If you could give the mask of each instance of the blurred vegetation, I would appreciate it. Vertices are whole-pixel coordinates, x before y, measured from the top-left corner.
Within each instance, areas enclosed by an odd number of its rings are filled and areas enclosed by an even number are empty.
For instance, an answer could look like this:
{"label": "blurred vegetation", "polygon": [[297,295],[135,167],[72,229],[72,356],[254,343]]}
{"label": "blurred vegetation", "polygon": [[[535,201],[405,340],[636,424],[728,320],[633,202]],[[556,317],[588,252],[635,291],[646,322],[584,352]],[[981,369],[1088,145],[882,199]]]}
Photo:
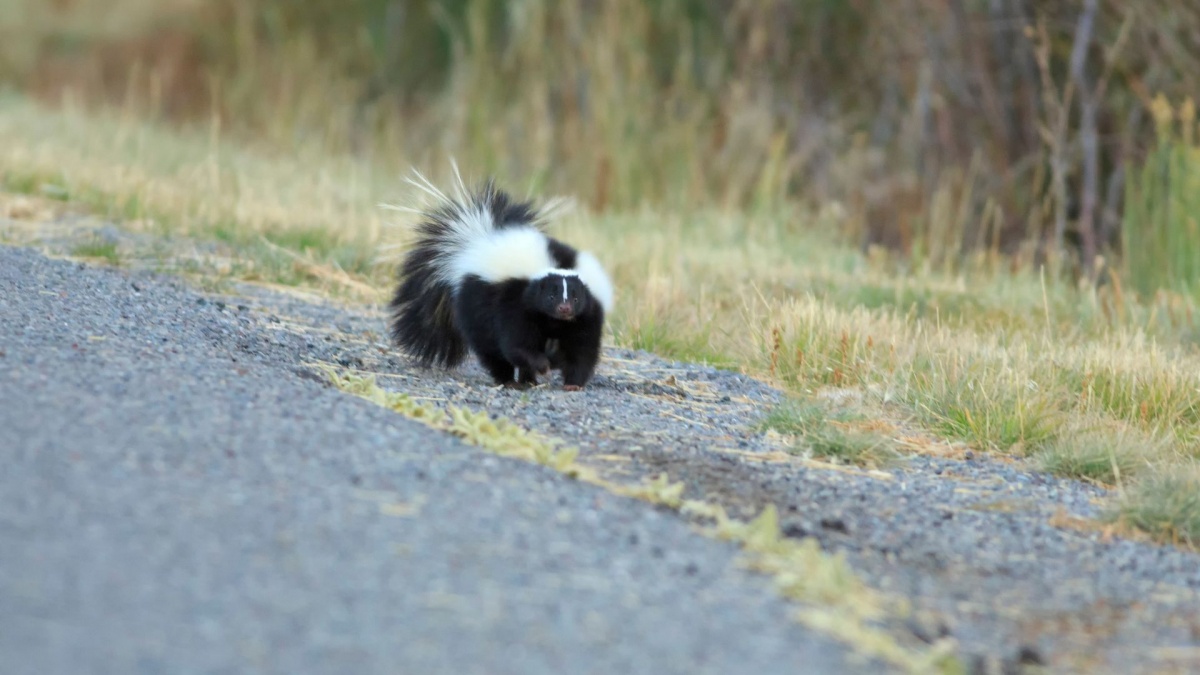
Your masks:
{"label": "blurred vegetation", "polygon": [[[1164,141],[1154,102],[1160,94],[1180,111],[1200,85],[1200,5],[1169,0],[685,0],[556,2],[548,0],[8,0],[0,10],[0,81],[47,102],[119,107],[150,119],[208,126],[284,152],[301,143],[399,168],[413,165],[437,173],[452,155],[473,174],[499,172],[507,183],[575,194],[596,210],[641,208],[770,208],[784,202],[838,206],[840,234],[861,247],[882,243],[919,265],[953,270],[979,248],[1002,250],[1017,264],[1057,259],[1056,252],[1075,250],[1081,271],[1092,272],[1095,255],[1119,255],[1123,222],[1132,223],[1139,247],[1159,236],[1168,250],[1200,250],[1194,223],[1195,152],[1172,153],[1173,144],[1193,144],[1194,119],[1180,121],[1187,129]],[[1159,249],[1145,248],[1133,264],[1155,267]],[[1138,272],[1140,289],[1177,283]],[[1162,188],[1165,166],[1190,177]]]}
{"label": "blurred vegetation", "polygon": [[1195,132],[1196,111],[1190,99],[1176,109],[1160,97],[1153,107],[1157,141],[1142,166],[1134,168],[1127,192],[1125,213],[1126,265],[1129,280],[1134,289],[1144,294],[1150,294],[1161,288],[1176,288],[1194,294],[1200,290],[1200,190],[1200,141]]}

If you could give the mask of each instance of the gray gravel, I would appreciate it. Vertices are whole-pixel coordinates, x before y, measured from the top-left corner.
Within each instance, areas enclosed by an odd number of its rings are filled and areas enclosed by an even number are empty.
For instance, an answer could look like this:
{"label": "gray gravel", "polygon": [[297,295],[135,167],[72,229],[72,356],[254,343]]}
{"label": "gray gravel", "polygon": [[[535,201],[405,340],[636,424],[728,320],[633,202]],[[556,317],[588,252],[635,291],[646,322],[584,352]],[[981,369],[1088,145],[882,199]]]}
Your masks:
{"label": "gray gravel", "polygon": [[1025,666],[1049,666],[1055,672],[1189,672],[1200,667],[1200,556],[1188,551],[1107,536],[1085,524],[1096,520],[1108,495],[1100,487],[1043,473],[1021,462],[993,460],[976,452],[963,459],[918,454],[883,473],[831,469],[800,460],[779,461],[778,446],[754,429],[754,422],[781,399],[781,393],[744,376],[701,366],[668,362],[643,353],[610,349],[584,395],[559,391],[557,383],[528,392],[496,389],[474,362],[452,373],[415,370],[383,342],[384,316],[377,311],[353,311],[247,289],[240,302],[274,322],[276,339],[290,345],[286,359],[308,350],[314,358],[376,373],[385,386],[426,398],[491,411],[580,447],[582,460],[617,480],[634,481],[664,472],[687,485],[687,496],[717,501],[739,516],[752,517],[768,503],[778,506],[788,535],[817,538],[826,549],[843,553],[874,587],[907,598],[915,611],[893,628],[926,640],[949,634],[957,640],[964,660],[978,672],[1018,672]]}
{"label": "gray gravel", "polygon": [[[385,357],[354,332],[374,321],[329,307],[292,303],[311,323],[307,330],[268,315],[253,301],[221,303],[167,281],[44,258],[32,252],[0,247],[0,624],[0,673],[279,673],[807,673],[856,671],[841,646],[804,630],[763,580],[740,569],[733,547],[699,536],[677,516],[566,479],[546,469],[493,457],[303,376],[302,360],[361,362]],[[478,383],[448,379],[441,386],[481,392]]]}
{"label": "gray gravel", "polygon": [[[775,503],[790,537],[815,537],[828,550],[843,553],[873,586],[908,599],[915,611],[891,624],[894,634],[919,640],[951,635],[975,672],[1021,672],[1026,665],[1046,664],[1052,672],[1122,673],[1192,672],[1200,667],[1200,556],[1173,548],[1135,542],[1070,524],[1096,517],[1106,494],[1101,488],[1044,474],[1018,462],[917,455],[881,474],[831,469],[798,459],[781,459],[776,445],[752,427],[782,394],[746,377],[705,367],[667,362],[643,353],[609,349],[594,381],[583,394],[561,392],[554,385],[523,393],[496,389],[473,363],[453,373],[417,370],[385,344],[384,316],[376,309],[353,309],[247,287],[235,297],[210,296],[188,311],[212,318],[201,337],[185,341],[176,322],[164,333],[195,359],[196,343],[262,371],[271,388],[294,387],[303,392],[303,417],[318,409],[354,410],[353,432],[337,439],[338,452],[288,450],[288,456],[341,457],[345,447],[388,447],[396,463],[431,462],[428,448],[439,447],[437,467],[456,444],[424,437],[415,453],[358,419],[378,415],[297,380],[314,360],[378,374],[381,384],[437,404],[446,402],[494,412],[580,447],[581,460],[617,480],[635,481],[664,472],[688,485],[688,496],[718,501],[733,513],[748,517]],[[561,481],[529,466],[505,471],[545,477],[533,495],[507,494],[508,475],[492,468],[509,464],[458,449],[465,458],[446,474],[444,490],[457,495],[492,489],[496,499],[523,501],[561,489],[567,511],[591,489]],[[757,582],[737,576],[742,602],[757,602],[757,624],[735,611],[726,618],[758,637],[756,650],[781,640],[799,650],[813,638],[788,625],[789,638],[779,638],[786,610],[761,597]],[[626,527],[629,521],[606,510],[620,508],[678,526],[675,517],[600,495],[602,506],[585,530]],[[676,542],[665,543],[655,535],[662,575],[689,569]],[[284,417],[298,399],[285,397],[261,417]],[[711,644],[689,624],[678,629],[688,644]],[[497,507],[474,508],[448,496],[444,500],[482,518]],[[376,422],[421,435],[386,414]],[[363,462],[381,463],[376,450],[358,450]],[[545,602],[562,607],[578,602],[552,594]],[[401,527],[430,517],[426,508],[421,515],[389,526]],[[553,518],[543,524],[527,523],[530,532],[555,527]],[[363,480],[387,473],[378,468],[357,473]],[[639,627],[640,608],[621,619]],[[297,433],[297,447],[306,447],[312,432]],[[730,672],[755,672],[753,662],[746,661]],[[201,302],[176,288],[170,290],[187,303]],[[500,538],[510,527],[490,522]],[[473,529],[463,540],[490,536]],[[692,621],[695,609],[677,608]],[[711,593],[711,578],[698,586]],[[717,627],[718,635],[742,634]]]}

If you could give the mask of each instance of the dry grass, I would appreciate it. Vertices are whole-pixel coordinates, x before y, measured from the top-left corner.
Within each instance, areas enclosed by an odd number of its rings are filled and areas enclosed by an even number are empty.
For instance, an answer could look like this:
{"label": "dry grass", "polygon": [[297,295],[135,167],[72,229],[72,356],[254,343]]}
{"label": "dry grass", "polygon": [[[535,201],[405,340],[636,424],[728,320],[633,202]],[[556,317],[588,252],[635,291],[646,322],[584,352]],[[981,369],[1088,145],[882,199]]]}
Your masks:
{"label": "dry grass", "polygon": [[817,401],[803,403],[796,401],[785,405],[771,412],[764,421],[763,426],[780,434],[791,441],[792,451],[799,454],[809,454],[854,465],[876,467],[887,463],[898,455],[896,444],[892,439],[876,430],[868,429],[871,420],[862,414],[848,413]]}
{"label": "dry grass", "polygon": [[[627,209],[649,204],[772,207],[790,199],[846,202],[846,235],[901,246],[920,264],[954,267],[964,248],[1046,234],[1051,212],[1067,208],[1050,184],[1049,159],[1078,132],[1075,114],[1047,139],[1063,89],[1080,3],[960,2],[919,3],[897,14],[888,0],[829,2],[665,0],[568,3],[545,0],[306,0],[10,0],[0,5],[0,78],[49,102],[71,90],[87,103],[119,105],[155,118],[203,123],[215,112],[227,129],[256,137],[287,153],[298,141],[390,161],[396,157],[432,170],[454,153],[462,162],[547,189],[571,191],[592,206]],[[1100,104],[1104,122],[1103,183],[1152,145],[1148,98],[1160,89],[1173,98],[1196,89],[1195,8],[1169,0],[1144,0],[1134,13],[1127,2],[1103,0],[1085,69],[1108,74]],[[1033,60],[1041,49],[1055,78],[1042,78]],[[1078,175],[1078,153],[1067,152],[1069,174]]]}
{"label": "dry grass", "polygon": [[1186,464],[1173,466],[1169,469],[1155,472],[1136,484],[1120,501],[1118,510],[1120,522],[1149,533],[1157,539],[1195,548],[1200,542],[1200,469],[1192,458]]}
{"label": "dry grass", "polygon": [[[692,212],[645,209],[597,215],[581,208],[553,225],[556,235],[597,252],[608,265],[620,290],[611,328],[614,341],[683,359],[708,361],[770,379],[807,401],[829,388],[859,391],[871,411],[883,410],[940,437],[962,440],[981,450],[1037,457],[1052,470],[1123,487],[1122,512],[1160,514],[1130,521],[1184,541],[1196,540],[1200,527],[1187,505],[1166,504],[1170,490],[1157,488],[1191,467],[1200,448],[1200,360],[1194,303],[1163,292],[1145,301],[1121,291],[1119,280],[1098,290],[1083,290],[1033,275],[1003,271],[987,257],[956,276],[905,270],[882,254],[860,255],[817,234],[840,224],[837,207],[818,213],[780,207],[750,213],[709,208]],[[388,286],[391,269],[374,258],[383,245],[402,238],[388,228],[377,203],[407,199],[398,171],[302,147],[283,157],[222,140],[219,128],[179,134],[147,126],[135,119],[48,111],[11,97],[0,102],[0,156],[7,188],[87,205],[148,231],[222,241],[244,258],[228,272],[252,280],[306,285],[374,302]],[[522,195],[527,185],[508,185]]]}
{"label": "dry grass", "polygon": [[247,280],[313,284],[363,300],[374,299],[373,275],[380,274],[376,246],[383,236],[383,214],[376,204],[399,183],[398,174],[385,175],[386,170],[346,158],[329,157],[312,147],[297,147],[293,155],[281,156],[222,139],[220,128],[171,132],[146,124],[137,117],[118,115],[85,116],[70,109],[52,114],[16,97],[0,99],[0,164],[6,189],[80,205],[142,232],[199,238],[229,244],[243,256],[233,274]]}

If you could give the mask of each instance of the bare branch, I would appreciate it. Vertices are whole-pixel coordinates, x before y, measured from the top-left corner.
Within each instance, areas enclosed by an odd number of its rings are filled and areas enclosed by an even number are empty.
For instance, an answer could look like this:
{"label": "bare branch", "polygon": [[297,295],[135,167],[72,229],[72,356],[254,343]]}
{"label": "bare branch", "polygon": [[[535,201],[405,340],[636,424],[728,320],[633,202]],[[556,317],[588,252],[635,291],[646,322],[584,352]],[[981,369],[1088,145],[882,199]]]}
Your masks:
{"label": "bare branch", "polygon": [[1097,110],[1095,92],[1087,83],[1085,67],[1098,6],[1098,0],[1085,0],[1083,10],[1080,15],[1075,34],[1070,67],[1072,79],[1079,92],[1080,112],[1080,129],[1079,134],[1082,156],[1081,210],[1078,225],[1082,248],[1083,268],[1090,275],[1093,269],[1097,252],[1096,240],[1095,215],[1098,200],[1099,152],[1096,120]]}
{"label": "bare branch", "polygon": [[1050,70],[1050,38],[1047,31],[1044,18],[1038,20],[1035,30],[1031,31],[1030,37],[1035,39],[1034,54],[1040,75],[1044,112],[1047,120],[1038,126],[1043,141],[1048,147],[1054,203],[1054,253],[1062,252],[1067,220],[1066,212],[1067,198],[1066,176],[1067,164],[1067,139],[1069,131],[1069,113],[1074,84],[1069,79],[1063,87],[1061,98],[1056,98],[1057,87]]}

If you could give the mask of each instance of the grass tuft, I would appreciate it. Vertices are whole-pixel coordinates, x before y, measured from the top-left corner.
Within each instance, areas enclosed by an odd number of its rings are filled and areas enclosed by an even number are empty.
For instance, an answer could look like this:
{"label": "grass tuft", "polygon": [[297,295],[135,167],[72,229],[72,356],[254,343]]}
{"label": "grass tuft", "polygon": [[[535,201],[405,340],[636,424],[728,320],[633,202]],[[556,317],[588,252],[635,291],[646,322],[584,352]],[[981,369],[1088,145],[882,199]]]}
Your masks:
{"label": "grass tuft", "polygon": [[1079,422],[1071,424],[1066,433],[1047,443],[1033,455],[1036,462],[1045,470],[1061,476],[1086,480],[1109,486],[1115,486],[1136,479],[1147,469],[1169,463],[1170,439],[1160,432],[1146,431],[1125,423],[1109,421]]}
{"label": "grass tuft", "polygon": [[1156,471],[1146,476],[1120,500],[1116,513],[1118,519],[1152,535],[1159,539],[1193,547],[1200,543],[1200,468],[1193,461],[1186,470]]}
{"label": "grass tuft", "polygon": [[782,405],[770,412],[763,423],[763,427],[794,438],[793,451],[855,465],[876,467],[884,465],[898,457],[898,453],[892,440],[875,431],[858,428],[856,424],[866,421],[864,417],[844,411],[832,411],[826,406],[811,402],[793,401]]}
{"label": "grass tuft", "polygon": [[1036,383],[1013,386],[987,378],[963,378],[924,382],[926,393],[919,398],[919,409],[935,431],[949,438],[964,440],[978,447],[1019,455],[1036,451],[1056,438],[1060,413],[1054,399],[1039,392]]}
{"label": "grass tuft", "polygon": [[101,261],[109,265],[118,266],[121,262],[121,256],[117,242],[99,236],[95,236],[76,244],[71,247],[71,255],[75,257]]}

